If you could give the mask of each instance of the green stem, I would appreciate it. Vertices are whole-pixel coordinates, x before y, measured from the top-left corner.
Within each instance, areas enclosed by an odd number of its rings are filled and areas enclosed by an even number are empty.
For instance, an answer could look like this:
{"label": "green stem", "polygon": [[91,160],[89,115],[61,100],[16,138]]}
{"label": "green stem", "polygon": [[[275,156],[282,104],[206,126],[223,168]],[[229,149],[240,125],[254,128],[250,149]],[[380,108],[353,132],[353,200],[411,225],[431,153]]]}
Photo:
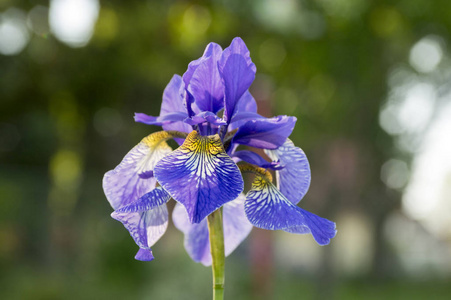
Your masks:
{"label": "green stem", "polygon": [[212,258],[213,287],[213,300],[223,300],[225,274],[224,270],[225,264],[224,241],[223,226],[222,209],[219,209],[214,212],[208,216],[208,224],[210,239],[210,246]]}

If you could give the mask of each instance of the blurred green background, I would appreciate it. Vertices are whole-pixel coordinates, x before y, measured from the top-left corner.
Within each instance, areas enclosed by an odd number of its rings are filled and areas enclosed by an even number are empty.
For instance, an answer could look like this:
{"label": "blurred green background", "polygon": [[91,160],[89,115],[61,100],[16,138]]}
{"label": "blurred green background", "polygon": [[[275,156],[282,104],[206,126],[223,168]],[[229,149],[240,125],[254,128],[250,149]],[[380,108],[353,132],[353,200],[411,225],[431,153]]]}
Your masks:
{"label": "blurred green background", "polygon": [[137,247],[121,224],[110,218],[111,209],[101,188],[103,174],[117,165],[125,154],[146,135],[159,129],[133,122],[134,111],[158,116],[163,89],[174,73],[183,74],[189,62],[200,57],[207,42],[216,41],[225,48],[236,35],[243,38],[257,67],[257,76],[251,90],[264,116],[283,114],[296,116],[298,120],[291,139],[307,153],[312,169],[312,185],[300,206],[337,222],[338,234],[328,247],[318,247],[311,237],[254,229],[250,236],[226,261],[226,299],[451,299],[451,62],[450,58],[451,0],[266,0],[256,1],[234,0],[196,1],[0,0],[0,299],[209,299],[211,294],[211,270],[191,261],[183,248],[183,236],[171,224],[165,236],[152,248],[156,259],[148,264],[133,260]]}

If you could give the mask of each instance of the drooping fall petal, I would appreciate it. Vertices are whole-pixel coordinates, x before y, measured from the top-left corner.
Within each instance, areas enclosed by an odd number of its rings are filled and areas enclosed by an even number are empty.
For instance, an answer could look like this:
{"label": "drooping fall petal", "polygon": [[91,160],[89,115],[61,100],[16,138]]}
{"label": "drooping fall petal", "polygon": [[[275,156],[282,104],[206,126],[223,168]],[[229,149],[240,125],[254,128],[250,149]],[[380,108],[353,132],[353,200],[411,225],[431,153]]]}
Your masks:
{"label": "drooping fall petal", "polygon": [[240,194],[243,189],[243,181],[239,169],[233,161],[225,152],[222,144],[219,135],[209,136],[200,136],[196,131],[192,131],[188,136],[183,144],[177,149],[163,158],[159,162],[155,167],[154,174],[158,181],[171,196],[177,201],[184,205],[192,223],[198,223],[215,210],[226,203],[235,199]]}

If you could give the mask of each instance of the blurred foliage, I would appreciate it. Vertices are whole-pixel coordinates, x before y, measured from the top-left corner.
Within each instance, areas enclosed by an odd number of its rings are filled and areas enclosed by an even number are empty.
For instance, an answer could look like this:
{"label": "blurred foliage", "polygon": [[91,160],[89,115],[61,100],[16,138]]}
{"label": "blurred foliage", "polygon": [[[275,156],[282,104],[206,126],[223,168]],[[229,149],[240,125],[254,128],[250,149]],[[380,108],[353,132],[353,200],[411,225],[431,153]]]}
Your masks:
{"label": "blurred foliage", "polygon": [[[109,217],[111,210],[102,192],[101,181],[104,172],[114,167],[131,147],[156,128],[134,123],[132,118],[135,111],[158,116],[163,89],[174,73],[183,74],[189,62],[199,57],[208,42],[213,41],[226,47],[236,35],[243,38],[257,67],[257,77],[251,89],[264,115],[289,114],[299,118],[291,139],[305,150],[310,160],[313,174],[312,188],[302,206],[332,220],[342,211],[361,211],[372,225],[373,255],[371,266],[361,279],[347,277],[338,281],[331,256],[334,245],[320,250],[323,256],[321,268],[314,272],[278,270],[272,274],[275,299],[311,299],[327,295],[342,299],[423,299],[427,297],[446,299],[451,293],[450,284],[425,279],[421,284],[409,282],[382,236],[383,223],[388,213],[399,207],[400,193],[387,189],[380,180],[380,166],[396,151],[391,137],[380,128],[378,122],[379,109],[387,94],[387,77],[392,66],[407,63],[409,50],[415,41],[427,34],[439,35],[449,45],[451,25],[451,2],[447,0],[358,0],[170,1],[100,1],[101,6],[93,37],[87,46],[73,49],[60,42],[51,34],[33,34],[25,49],[16,56],[0,56],[0,162],[0,299],[101,299],[116,298],[205,299],[210,297],[210,270],[189,260],[183,249],[183,235],[172,228],[154,248],[155,262],[144,263],[133,260],[136,247],[120,224]],[[249,299],[253,291],[247,242],[227,260],[227,298],[232,299]],[[37,5],[49,6],[48,1],[1,0],[0,13],[13,6],[27,12]]]}

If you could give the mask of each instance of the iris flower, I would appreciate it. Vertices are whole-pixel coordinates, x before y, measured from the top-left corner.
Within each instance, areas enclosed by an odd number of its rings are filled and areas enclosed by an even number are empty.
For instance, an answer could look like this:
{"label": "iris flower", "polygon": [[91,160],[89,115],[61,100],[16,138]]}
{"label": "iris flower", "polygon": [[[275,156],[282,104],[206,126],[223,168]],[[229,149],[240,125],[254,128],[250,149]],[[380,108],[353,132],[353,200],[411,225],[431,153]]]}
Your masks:
{"label": "iris flower", "polygon": [[[256,102],[248,90],[255,77],[256,68],[250,57],[249,50],[240,38],[235,38],[229,47],[223,50],[218,44],[210,43],[201,58],[191,62],[183,76],[174,75],[164,91],[160,114],[157,118],[141,113],[135,113],[135,121],[150,125],[162,126],[163,130],[147,136],[127,154],[118,166],[104,175],[103,186],[107,198],[114,210],[111,217],[123,223],[140,249],[134,258],[146,261],[154,259],[151,248],[166,231],[168,224],[168,212],[166,204],[171,198],[177,202],[172,217],[174,225],[184,233],[184,246],[193,260],[209,266],[212,262],[206,217],[222,207],[223,213],[225,255],[229,255],[249,234],[253,226],[270,230],[279,230],[300,234],[311,234],[319,245],[327,245],[336,234],[335,223],[307,211],[297,206],[308,190],[311,178],[309,164],[305,153],[288,139],[295,125],[296,118],[284,115],[271,118],[266,118],[258,114]],[[255,174],[251,189],[245,193],[242,175],[245,171]],[[240,145],[262,149],[272,161],[268,161],[257,153],[249,150],[237,150]],[[180,145],[174,150],[165,142],[172,138]],[[276,185],[269,170],[276,174]]]}

